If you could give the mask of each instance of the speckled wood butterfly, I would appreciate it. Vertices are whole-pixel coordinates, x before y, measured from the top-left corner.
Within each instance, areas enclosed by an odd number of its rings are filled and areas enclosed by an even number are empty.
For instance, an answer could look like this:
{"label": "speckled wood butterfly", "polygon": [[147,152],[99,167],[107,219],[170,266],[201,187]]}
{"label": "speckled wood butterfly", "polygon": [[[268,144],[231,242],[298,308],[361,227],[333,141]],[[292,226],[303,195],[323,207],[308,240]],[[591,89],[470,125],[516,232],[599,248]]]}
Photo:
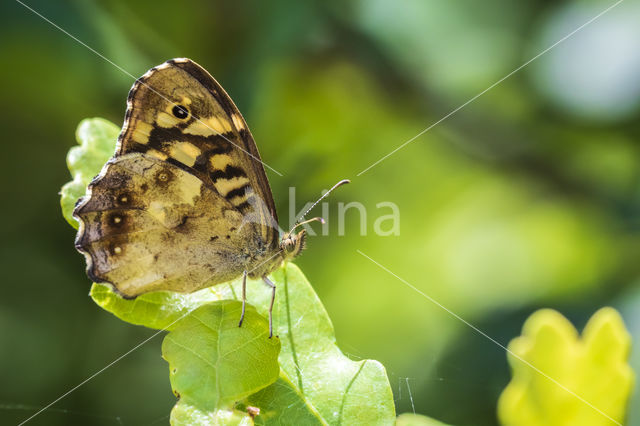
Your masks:
{"label": "speckled wood butterfly", "polygon": [[[189,292],[243,277],[243,312],[239,325],[243,323],[247,278],[262,278],[272,291],[269,321],[272,336],[271,310],[275,296],[275,285],[266,277],[282,263],[299,255],[305,245],[305,230],[294,232],[299,223],[280,237],[276,211],[270,188],[256,145],[244,119],[226,92],[206,70],[189,59],[173,59],[153,68],[136,81],[128,96],[126,116],[114,155],[88,187],[87,192],[75,208],[74,215],[80,224],[75,245],[86,258],[88,276],[95,282],[109,283],[124,298],[134,298],[144,293],[161,290]],[[341,180],[334,188],[346,182]]]}

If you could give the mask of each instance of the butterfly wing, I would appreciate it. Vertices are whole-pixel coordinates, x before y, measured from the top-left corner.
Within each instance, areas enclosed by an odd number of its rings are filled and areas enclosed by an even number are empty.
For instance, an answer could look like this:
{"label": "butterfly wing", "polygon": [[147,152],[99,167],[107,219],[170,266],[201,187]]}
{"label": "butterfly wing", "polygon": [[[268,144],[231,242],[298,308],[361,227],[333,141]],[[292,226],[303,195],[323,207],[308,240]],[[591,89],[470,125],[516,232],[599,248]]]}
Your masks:
{"label": "butterfly wing", "polygon": [[124,297],[133,297],[150,291],[165,290],[189,292],[217,283],[229,281],[237,277],[255,255],[265,249],[254,225],[228,201],[195,176],[174,165],[147,154],[132,153],[115,157],[106,164],[101,175],[89,185],[89,194],[73,213],[80,223],[76,246],[86,256],[88,276],[94,281],[111,283]]}
{"label": "butterfly wing", "polygon": [[224,90],[210,74],[196,63],[188,59],[173,59],[149,71],[135,83],[129,94],[127,114],[116,152],[116,156],[131,152],[147,153],[172,163],[195,175],[211,187],[243,213],[255,215],[257,221],[261,223],[260,231],[264,241],[277,246],[279,236],[276,211],[270,188],[258,150],[246,123],[236,106]]}

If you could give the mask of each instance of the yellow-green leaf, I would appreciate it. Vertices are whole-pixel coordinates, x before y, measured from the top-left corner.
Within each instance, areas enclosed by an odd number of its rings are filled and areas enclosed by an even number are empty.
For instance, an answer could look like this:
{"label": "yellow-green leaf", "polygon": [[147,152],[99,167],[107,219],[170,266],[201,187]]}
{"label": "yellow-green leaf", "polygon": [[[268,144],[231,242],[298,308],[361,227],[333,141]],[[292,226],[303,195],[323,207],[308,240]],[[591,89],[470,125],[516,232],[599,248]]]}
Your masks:
{"label": "yellow-green leaf", "polygon": [[[587,324],[581,337],[571,323],[558,312],[546,309],[535,312],[525,323],[521,336],[513,340],[509,345],[510,354],[508,358],[513,372],[512,380],[503,392],[498,403],[498,415],[503,425],[512,426],[567,425],[596,426],[623,423],[634,382],[634,374],[627,362],[631,345],[631,339],[618,312],[612,308],[603,308],[594,314]],[[523,360],[530,364],[540,371],[535,370]]]}
{"label": "yellow-green leaf", "polygon": [[245,400],[243,406],[249,406],[258,407],[260,411],[259,415],[255,419],[255,425],[279,425],[285,423],[293,425],[306,425],[311,426],[316,425],[321,426],[327,424],[311,403],[289,379],[286,373],[281,370],[279,379],[274,383],[268,387],[257,393],[252,395]]}
{"label": "yellow-green leaf", "polygon": [[447,426],[446,424],[425,416],[418,414],[406,413],[398,416],[396,422],[396,426]]}
{"label": "yellow-green leaf", "polygon": [[73,209],[78,199],[84,195],[88,184],[100,171],[102,167],[113,154],[120,129],[114,124],[101,118],[92,118],[81,121],[76,132],[76,138],[79,145],[71,148],[67,155],[67,165],[73,179],[61,188],[61,205],[64,218],[76,229],[79,225],[72,216]]}
{"label": "yellow-green leaf", "polygon": [[[305,419],[305,424],[393,424],[395,415],[393,397],[384,367],[375,360],[352,361],[342,354],[336,345],[333,327],[327,313],[306,278],[296,266],[290,263],[273,272],[271,278],[278,288],[274,308],[274,332],[281,338],[282,348],[279,358],[281,368],[280,379],[269,387],[247,399],[245,404],[258,406],[263,414],[256,417],[256,424],[277,424],[281,416]],[[241,292],[241,279],[212,287],[190,294],[182,294],[163,291],[147,294],[132,300],[122,299],[106,285],[94,284],[91,295],[100,306],[126,321],[154,328],[174,330],[176,319],[201,305],[217,300],[237,299]],[[247,280],[248,300],[266,317],[271,293],[261,281]]]}
{"label": "yellow-green leaf", "polygon": [[242,412],[238,410],[224,409],[211,412],[198,409],[198,408],[183,401],[179,401],[174,407],[171,412],[170,419],[171,426],[251,426],[255,424],[252,419],[246,412]]}
{"label": "yellow-green leaf", "polygon": [[238,326],[241,310],[241,302],[226,300],[203,305],[178,321],[163,341],[162,350],[163,356],[169,363],[171,384],[175,394],[185,403],[195,407],[200,410],[213,413],[221,409],[232,409],[235,402],[263,389],[276,381],[279,375],[278,355],[280,350],[280,342],[277,337],[269,338],[268,322],[254,310],[253,306],[247,306],[243,327]]}

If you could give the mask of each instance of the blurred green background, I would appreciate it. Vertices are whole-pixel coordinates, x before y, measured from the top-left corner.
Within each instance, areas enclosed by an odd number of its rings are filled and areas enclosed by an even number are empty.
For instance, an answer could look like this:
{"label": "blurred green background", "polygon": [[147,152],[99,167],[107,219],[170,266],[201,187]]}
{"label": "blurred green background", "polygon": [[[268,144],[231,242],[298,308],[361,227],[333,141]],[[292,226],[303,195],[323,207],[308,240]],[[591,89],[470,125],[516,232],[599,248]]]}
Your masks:
{"label": "blurred green background", "polygon": [[[316,289],[334,322],[340,347],[353,358],[376,358],[386,366],[400,413],[412,410],[408,384],[416,411],[455,425],[496,425],[495,402],[510,378],[504,351],[355,252],[360,250],[505,345],[519,333],[524,319],[541,306],[557,308],[580,328],[598,308],[609,304],[620,310],[637,343],[640,339],[640,111],[640,0],[627,0],[366,173],[356,174],[615,3],[603,1],[414,0],[177,2],[173,1],[31,1],[27,4],[135,76],[172,57],[189,57],[207,68],[229,92],[250,125],[265,162],[285,176],[268,173],[282,222],[287,223],[289,187],[296,186],[296,211],[341,178],[353,178],[353,183],[331,196],[330,235],[310,238],[308,251],[297,261]],[[132,79],[15,1],[0,4],[0,49],[2,146],[0,187],[2,192],[0,331],[0,424],[16,424],[154,333],[123,322],[98,308],[88,297],[89,282],[84,273],[84,260],[73,248],[74,233],[61,216],[57,191],[69,178],[64,159],[80,119],[99,116],[121,124]],[[165,425],[174,402],[158,336],[56,404],[29,424],[40,425]],[[387,200],[400,207],[400,236],[375,236],[374,219],[389,211],[375,206]],[[359,201],[367,207],[367,235],[360,235],[360,220],[354,209],[347,214],[346,236],[337,236],[337,202]],[[636,395],[629,423],[640,426],[640,398]],[[640,354],[636,350],[632,363],[640,373]]]}

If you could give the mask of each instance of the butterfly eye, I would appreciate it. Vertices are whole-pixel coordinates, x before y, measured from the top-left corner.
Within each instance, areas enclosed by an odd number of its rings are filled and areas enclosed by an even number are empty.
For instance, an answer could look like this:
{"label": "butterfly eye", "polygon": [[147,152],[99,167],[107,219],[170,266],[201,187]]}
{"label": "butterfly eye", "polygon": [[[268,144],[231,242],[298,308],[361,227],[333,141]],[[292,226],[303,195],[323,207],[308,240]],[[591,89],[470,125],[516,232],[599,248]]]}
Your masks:
{"label": "butterfly eye", "polygon": [[189,113],[185,106],[179,105],[175,105],[172,110],[172,114],[177,118],[182,119],[186,119],[189,115]]}

